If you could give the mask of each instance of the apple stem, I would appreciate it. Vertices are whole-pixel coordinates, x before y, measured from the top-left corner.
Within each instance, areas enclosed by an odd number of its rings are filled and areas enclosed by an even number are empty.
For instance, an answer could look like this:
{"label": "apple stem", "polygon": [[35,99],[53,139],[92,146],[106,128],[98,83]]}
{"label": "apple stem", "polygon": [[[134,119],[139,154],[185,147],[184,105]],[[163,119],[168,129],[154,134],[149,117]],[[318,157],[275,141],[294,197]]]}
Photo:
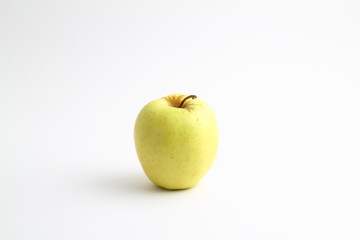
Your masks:
{"label": "apple stem", "polygon": [[190,99],[188,98],[194,99],[198,97],[195,95],[190,95],[186,97],[181,101],[181,102],[178,108],[182,108],[182,107],[186,100]]}

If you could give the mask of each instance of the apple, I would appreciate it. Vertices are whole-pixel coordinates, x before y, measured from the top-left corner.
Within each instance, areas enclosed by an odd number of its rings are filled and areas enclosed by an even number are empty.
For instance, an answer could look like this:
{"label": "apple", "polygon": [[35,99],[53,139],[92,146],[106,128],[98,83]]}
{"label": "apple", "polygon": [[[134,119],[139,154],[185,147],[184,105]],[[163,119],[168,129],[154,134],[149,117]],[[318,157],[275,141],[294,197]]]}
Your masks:
{"label": "apple", "polygon": [[218,130],[216,117],[213,111],[206,102],[202,101],[194,95],[172,94],[165,97],[152,101],[143,107],[137,117],[134,130],[134,138],[136,151],[142,167],[146,175],[154,184],[167,189],[183,189],[190,188],[197,184],[200,180],[207,173],[215,158],[218,146]]}

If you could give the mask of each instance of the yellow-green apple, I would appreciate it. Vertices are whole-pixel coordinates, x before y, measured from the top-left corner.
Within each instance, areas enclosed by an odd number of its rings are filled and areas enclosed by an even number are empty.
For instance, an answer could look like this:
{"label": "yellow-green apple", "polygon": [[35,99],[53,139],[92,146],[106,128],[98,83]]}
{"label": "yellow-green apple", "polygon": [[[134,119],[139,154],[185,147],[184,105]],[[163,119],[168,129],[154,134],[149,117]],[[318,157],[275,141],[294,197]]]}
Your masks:
{"label": "yellow-green apple", "polygon": [[134,137],[137,154],[143,169],[148,178],[155,184],[167,189],[184,189],[192,187],[197,184],[210,168],[215,158],[218,146],[218,129],[216,117],[213,111],[206,102],[202,101],[194,95],[173,94],[156,100],[152,101],[143,107],[136,120],[134,132]]}

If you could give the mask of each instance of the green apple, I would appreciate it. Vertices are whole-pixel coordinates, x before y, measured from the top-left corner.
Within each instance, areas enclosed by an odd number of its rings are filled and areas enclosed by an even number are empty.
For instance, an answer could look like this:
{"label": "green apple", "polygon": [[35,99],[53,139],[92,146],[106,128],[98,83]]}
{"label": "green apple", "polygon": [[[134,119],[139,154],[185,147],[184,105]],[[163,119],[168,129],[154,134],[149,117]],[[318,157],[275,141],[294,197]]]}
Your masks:
{"label": "green apple", "polygon": [[210,168],[216,156],[218,145],[218,130],[216,117],[213,111],[206,102],[202,101],[194,95],[173,94],[168,96],[152,101],[143,107],[136,120],[134,132],[134,137],[137,154],[143,169],[148,178],[155,184],[166,189],[184,189],[192,187],[197,184]]}

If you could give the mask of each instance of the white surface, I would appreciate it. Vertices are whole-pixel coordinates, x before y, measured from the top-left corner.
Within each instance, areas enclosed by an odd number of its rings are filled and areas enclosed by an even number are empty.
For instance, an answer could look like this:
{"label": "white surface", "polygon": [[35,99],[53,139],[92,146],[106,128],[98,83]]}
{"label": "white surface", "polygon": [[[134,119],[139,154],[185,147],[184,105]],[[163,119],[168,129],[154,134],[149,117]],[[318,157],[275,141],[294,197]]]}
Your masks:
{"label": "white surface", "polygon": [[[360,116],[360,1],[250,1],[237,3],[229,1],[80,1],[19,1],[1,0],[0,5],[0,195],[0,240],[137,239],[360,239],[360,211],[359,204]],[[135,154],[132,132],[135,119],[142,106],[149,101],[174,92],[196,94],[212,106],[218,116],[221,133],[221,143],[217,159],[211,170],[198,186],[190,190],[170,192],[154,187],[145,177]]]}

